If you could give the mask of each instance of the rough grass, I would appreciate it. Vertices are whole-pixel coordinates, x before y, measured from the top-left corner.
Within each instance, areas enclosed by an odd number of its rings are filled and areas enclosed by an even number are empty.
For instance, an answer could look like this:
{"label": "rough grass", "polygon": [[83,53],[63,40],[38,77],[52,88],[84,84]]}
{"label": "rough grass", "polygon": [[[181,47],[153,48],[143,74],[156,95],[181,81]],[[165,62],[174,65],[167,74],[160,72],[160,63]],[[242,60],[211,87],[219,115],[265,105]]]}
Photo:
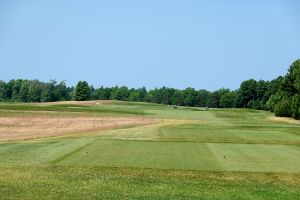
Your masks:
{"label": "rough grass", "polygon": [[280,122],[284,124],[288,123],[289,124],[293,124],[300,125],[300,120],[296,120],[291,118],[283,117],[270,117],[267,119],[271,120],[269,121]]}
{"label": "rough grass", "polygon": [[1,168],[0,175],[0,189],[1,199],[60,199],[161,199],[249,199],[299,199],[300,178],[299,174],[279,174],[275,173],[269,174],[264,173],[218,172],[188,171],[137,169],[127,168],[80,167],[17,167]]}

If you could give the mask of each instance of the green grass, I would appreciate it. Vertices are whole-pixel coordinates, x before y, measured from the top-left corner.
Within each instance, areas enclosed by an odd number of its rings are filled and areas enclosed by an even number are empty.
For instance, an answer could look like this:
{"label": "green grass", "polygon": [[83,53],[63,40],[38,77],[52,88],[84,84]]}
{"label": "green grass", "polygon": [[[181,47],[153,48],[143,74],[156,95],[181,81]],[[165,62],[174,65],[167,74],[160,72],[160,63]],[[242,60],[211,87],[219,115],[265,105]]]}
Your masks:
{"label": "green grass", "polygon": [[121,110],[113,109],[109,109],[108,107],[100,106],[96,106],[76,105],[72,104],[44,105],[27,104],[5,103],[1,103],[0,106],[0,110],[7,111],[46,111],[67,112],[72,112],[100,114],[111,115],[144,115],[145,113],[134,110],[126,109],[119,109]]}
{"label": "green grass", "polygon": [[[102,166],[151,168],[162,169],[200,170],[207,171],[237,171],[260,172],[289,172],[293,173],[300,172],[300,156],[299,158],[300,147],[289,145],[260,145],[238,144],[224,144],[202,143],[180,142],[157,142],[133,141],[97,140],[85,147],[80,151],[75,152],[63,158],[60,162],[55,163],[59,165],[82,166]],[[83,153],[87,150],[88,154]]]}
{"label": "green grass", "polygon": [[254,126],[245,125],[243,126],[221,125],[217,125],[213,123],[207,124],[196,124],[174,125],[164,127],[160,127],[157,131],[158,136],[162,139],[167,140],[194,141],[206,142],[225,143],[245,143],[260,144],[258,143],[267,144],[300,144],[300,138],[298,134],[294,134],[293,130],[299,130],[299,127],[293,128],[286,128],[274,126],[267,126],[263,127],[254,125]]}
{"label": "green grass", "polygon": [[258,172],[277,172],[300,173],[300,158],[299,156],[300,146],[290,145],[243,144],[206,143],[192,142],[171,142],[149,141],[110,140],[92,139],[68,139],[70,140],[30,142],[24,143],[3,144],[0,149],[1,155],[5,155],[1,160],[1,166],[20,166],[43,165],[74,166],[94,166],[117,167],[151,168],[156,169],[170,169],[191,170],[214,171],[235,171]]}
{"label": "green grass", "polygon": [[229,172],[210,172],[188,171],[164,170],[144,169],[89,167],[62,167],[51,166],[47,167],[25,167],[1,168],[0,175],[0,189],[1,199],[61,199],[159,199],[163,200],[168,199],[271,199],[298,199],[300,193],[299,174],[277,174]]}
{"label": "green grass", "polygon": [[25,166],[40,165],[49,164],[53,160],[65,155],[67,151],[68,152],[76,150],[81,147],[91,142],[91,139],[81,138],[83,139],[70,140],[66,140],[62,139],[58,140],[50,140],[34,141],[11,143],[4,143],[0,144],[0,166]]}
{"label": "green grass", "polygon": [[[161,119],[157,124],[87,133],[56,138],[0,143],[0,193],[1,199],[178,199],[298,199],[300,195],[300,125],[273,122],[266,119],[274,114],[268,112],[239,109],[213,109],[206,111],[200,108],[190,108],[180,107],[175,110],[164,105],[124,102],[113,102],[109,104],[90,106],[62,105],[6,104],[0,104],[0,116],[44,114],[55,115],[103,115],[107,116],[124,115],[149,117]],[[47,113],[42,111],[56,111]]]}

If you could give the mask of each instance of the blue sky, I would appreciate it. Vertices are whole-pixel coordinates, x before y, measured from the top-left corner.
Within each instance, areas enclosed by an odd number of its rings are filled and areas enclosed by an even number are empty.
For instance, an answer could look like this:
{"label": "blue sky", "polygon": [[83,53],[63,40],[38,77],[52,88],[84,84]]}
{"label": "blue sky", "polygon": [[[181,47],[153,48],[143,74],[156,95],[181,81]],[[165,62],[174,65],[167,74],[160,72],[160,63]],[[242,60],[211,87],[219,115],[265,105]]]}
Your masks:
{"label": "blue sky", "polygon": [[0,6],[0,78],[5,81],[18,78],[37,79],[47,81],[51,79],[66,80],[68,85],[74,85],[79,80],[85,80],[97,87],[101,85],[107,86],[124,85],[131,87],[138,87],[145,86],[149,88],[159,87],[164,85],[182,89],[187,87],[202,88],[213,90],[223,87],[237,89],[242,81],[250,78],[270,80],[280,75],[284,75],[292,62],[300,57],[300,1],[294,0],[266,0],[262,1],[256,0],[247,1],[219,0],[195,1],[189,0],[141,0],[65,1],[28,1],[2,0]]}

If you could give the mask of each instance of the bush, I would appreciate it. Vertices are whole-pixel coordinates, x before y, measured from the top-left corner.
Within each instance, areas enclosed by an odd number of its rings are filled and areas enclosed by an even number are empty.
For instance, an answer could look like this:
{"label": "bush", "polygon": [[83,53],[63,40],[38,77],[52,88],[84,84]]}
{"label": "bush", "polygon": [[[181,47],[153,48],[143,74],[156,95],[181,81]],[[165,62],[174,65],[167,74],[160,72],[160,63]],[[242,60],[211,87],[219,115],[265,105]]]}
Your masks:
{"label": "bush", "polygon": [[282,117],[291,117],[292,113],[291,104],[289,100],[287,99],[283,99],[283,100],[276,104],[274,109],[275,115],[275,116]]}

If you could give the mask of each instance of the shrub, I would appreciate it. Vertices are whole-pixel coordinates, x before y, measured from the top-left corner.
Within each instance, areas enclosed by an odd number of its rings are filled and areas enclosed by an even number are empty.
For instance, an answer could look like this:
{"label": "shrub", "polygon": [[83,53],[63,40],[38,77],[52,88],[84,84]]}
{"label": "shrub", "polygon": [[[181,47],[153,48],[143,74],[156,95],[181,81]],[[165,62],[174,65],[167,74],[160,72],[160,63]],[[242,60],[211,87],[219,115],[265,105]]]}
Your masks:
{"label": "shrub", "polygon": [[289,100],[288,99],[284,99],[282,100],[278,103],[276,104],[274,109],[275,115],[275,116],[284,117],[290,117],[292,113],[291,104]]}

